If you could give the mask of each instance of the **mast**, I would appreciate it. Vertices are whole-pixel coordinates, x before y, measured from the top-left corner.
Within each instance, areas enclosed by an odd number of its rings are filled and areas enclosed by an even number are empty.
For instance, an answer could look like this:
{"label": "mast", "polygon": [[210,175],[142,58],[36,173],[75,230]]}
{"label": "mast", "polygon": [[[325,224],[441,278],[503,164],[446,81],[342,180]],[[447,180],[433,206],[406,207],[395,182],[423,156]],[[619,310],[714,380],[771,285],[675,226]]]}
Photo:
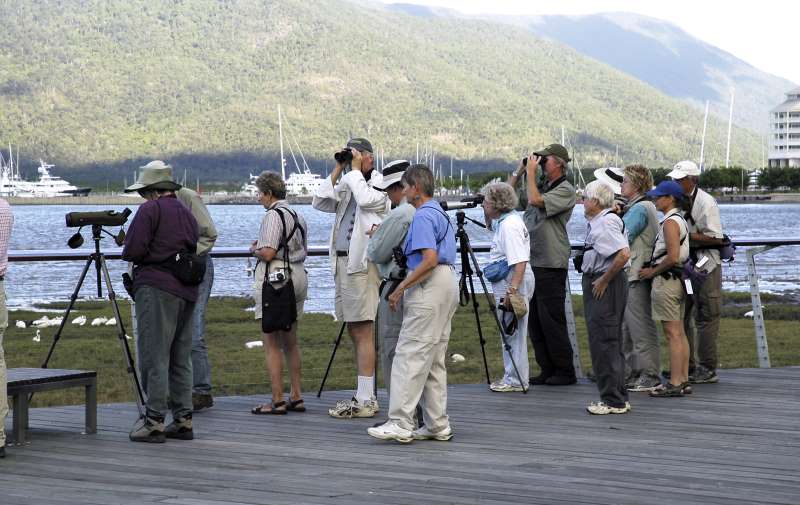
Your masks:
{"label": "mast", "polygon": [[281,110],[280,103],[278,106],[278,117],[279,129],[280,151],[280,155],[281,175],[283,180],[286,181],[285,169],[285,165],[284,150],[282,129]]}
{"label": "mast", "polygon": [[727,135],[726,159],[725,164],[725,168],[729,167],[730,155],[730,146],[732,125],[732,121],[734,98],[734,93],[735,91],[733,87],[731,87],[731,94],[729,114],[729,121]]}
{"label": "mast", "polygon": [[701,172],[704,167],[704,147],[707,128],[707,124],[709,109],[709,102],[707,99],[706,103],[704,120],[701,141],[700,160],[699,158]]}

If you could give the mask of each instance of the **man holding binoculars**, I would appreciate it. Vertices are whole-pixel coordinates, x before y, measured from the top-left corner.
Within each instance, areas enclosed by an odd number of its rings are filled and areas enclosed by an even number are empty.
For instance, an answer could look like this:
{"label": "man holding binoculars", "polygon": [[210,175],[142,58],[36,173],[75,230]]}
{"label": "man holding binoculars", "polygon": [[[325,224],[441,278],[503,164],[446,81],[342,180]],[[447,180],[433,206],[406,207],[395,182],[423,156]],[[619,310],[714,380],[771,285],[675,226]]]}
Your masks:
{"label": "man holding binoculars", "polygon": [[[524,171],[527,175],[526,200],[524,219],[530,235],[531,252],[530,263],[534,272],[535,284],[533,296],[530,302],[529,334],[541,372],[538,376],[530,378],[530,385],[544,384],[553,386],[574,384],[576,380],[573,358],[573,351],[567,332],[565,308],[567,269],[571,250],[566,228],[576,202],[575,188],[566,178],[567,163],[571,160],[565,147],[559,144],[551,144],[523,159],[516,173],[509,178],[509,183],[514,187]],[[537,181],[540,167],[544,177],[541,184]]]}
{"label": "man holding binoculars", "polygon": [[[391,203],[385,193],[373,188],[382,182],[382,175],[374,170],[374,159],[372,144],[366,138],[352,138],[347,143],[346,147],[334,155],[336,163],[330,177],[325,179],[315,193],[312,204],[315,209],[336,214],[329,250],[335,282],[335,311],[337,320],[345,322],[354,344],[358,373],[358,388],[352,400],[338,402],[328,413],[334,418],[372,417],[380,410],[373,394],[373,385],[375,378],[375,352],[373,344],[373,328],[378,306],[379,275],[375,265],[367,261],[367,246],[370,234],[381,222],[383,216],[390,208]],[[349,166],[349,171],[342,176]]]}

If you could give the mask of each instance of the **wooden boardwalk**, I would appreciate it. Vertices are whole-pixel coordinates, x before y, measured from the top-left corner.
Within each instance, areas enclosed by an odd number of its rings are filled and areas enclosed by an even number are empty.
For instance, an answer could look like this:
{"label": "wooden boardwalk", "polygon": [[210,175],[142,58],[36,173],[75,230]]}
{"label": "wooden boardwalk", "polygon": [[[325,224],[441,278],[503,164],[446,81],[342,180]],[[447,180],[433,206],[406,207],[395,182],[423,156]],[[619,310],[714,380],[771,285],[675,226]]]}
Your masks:
{"label": "wooden boardwalk", "polygon": [[593,383],[569,387],[537,387],[528,395],[490,393],[483,384],[450,387],[449,410],[456,437],[450,442],[417,442],[407,445],[374,440],[364,432],[375,420],[335,420],[324,414],[328,405],[347,396],[347,392],[327,392],[321,401],[308,394],[308,413],[282,416],[252,416],[248,410],[259,400],[252,397],[218,398],[215,408],[195,415],[196,440],[149,444],[128,443],[127,433],[137,414],[132,404],[100,406],[97,435],[83,435],[83,406],[31,410],[29,445],[8,448],[6,460],[0,460],[0,504],[126,504],[217,505],[225,503],[284,504],[603,504],[799,504],[800,496],[800,367],[773,369],[723,370],[720,384],[696,386],[693,396],[679,399],[653,399],[639,393],[632,397],[633,413],[622,416],[590,417],[582,408],[597,396]]}

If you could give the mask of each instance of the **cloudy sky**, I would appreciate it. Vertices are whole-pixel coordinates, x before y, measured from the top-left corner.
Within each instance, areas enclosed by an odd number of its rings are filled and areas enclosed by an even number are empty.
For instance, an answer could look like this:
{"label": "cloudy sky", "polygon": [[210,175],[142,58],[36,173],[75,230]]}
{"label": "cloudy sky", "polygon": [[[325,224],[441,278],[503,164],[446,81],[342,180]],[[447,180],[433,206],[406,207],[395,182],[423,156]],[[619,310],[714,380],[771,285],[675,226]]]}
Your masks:
{"label": "cloudy sky", "polygon": [[530,0],[380,0],[386,3],[410,3],[446,7],[468,14],[481,14],[576,15],[603,12],[632,12],[657,18],[672,22],[690,34],[724,50],[760,69],[785,78],[800,83],[800,0],[731,1],[713,0],[562,0],[554,1]]}

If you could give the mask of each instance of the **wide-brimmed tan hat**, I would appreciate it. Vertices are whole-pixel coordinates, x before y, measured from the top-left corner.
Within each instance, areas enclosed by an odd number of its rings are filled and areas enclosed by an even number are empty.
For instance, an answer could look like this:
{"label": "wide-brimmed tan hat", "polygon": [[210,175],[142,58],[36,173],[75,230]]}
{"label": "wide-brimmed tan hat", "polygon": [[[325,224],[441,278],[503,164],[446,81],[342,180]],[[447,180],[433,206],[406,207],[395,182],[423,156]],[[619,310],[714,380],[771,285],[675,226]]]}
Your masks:
{"label": "wide-brimmed tan hat", "polygon": [[145,189],[160,190],[169,190],[174,191],[179,189],[183,186],[174,182],[172,175],[171,166],[160,160],[155,160],[143,166],[139,167],[142,170],[137,181],[129,187],[125,188],[124,192],[132,192]]}

